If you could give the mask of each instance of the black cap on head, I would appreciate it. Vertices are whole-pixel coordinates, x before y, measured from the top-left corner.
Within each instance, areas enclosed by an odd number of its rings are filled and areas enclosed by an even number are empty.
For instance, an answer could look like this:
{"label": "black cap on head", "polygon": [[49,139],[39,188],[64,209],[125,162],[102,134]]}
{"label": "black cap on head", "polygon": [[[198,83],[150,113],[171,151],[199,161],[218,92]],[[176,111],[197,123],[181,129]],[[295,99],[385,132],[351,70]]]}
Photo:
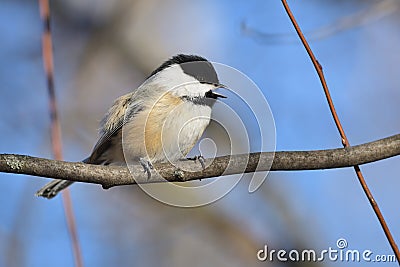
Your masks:
{"label": "black cap on head", "polygon": [[150,77],[174,64],[179,64],[184,72],[185,73],[195,78],[199,81],[205,83],[220,84],[215,70],[211,63],[204,58],[200,56],[192,55],[179,54],[166,61],[159,67],[151,73]]}

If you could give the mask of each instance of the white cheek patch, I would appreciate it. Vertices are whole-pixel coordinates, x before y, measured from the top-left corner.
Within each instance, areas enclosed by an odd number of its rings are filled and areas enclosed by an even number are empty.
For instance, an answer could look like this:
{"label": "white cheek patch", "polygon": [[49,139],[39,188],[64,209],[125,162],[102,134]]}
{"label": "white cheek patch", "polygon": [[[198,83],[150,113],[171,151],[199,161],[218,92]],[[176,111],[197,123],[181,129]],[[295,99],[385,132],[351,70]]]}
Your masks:
{"label": "white cheek patch", "polygon": [[214,87],[208,84],[202,84],[198,82],[194,82],[196,83],[192,83],[180,86],[177,87],[172,90],[171,93],[179,97],[193,98],[200,97],[204,97],[206,93],[207,92],[209,91]]}
{"label": "white cheek patch", "polygon": [[174,95],[178,97],[189,97],[187,98],[196,97],[203,97],[206,92],[214,88],[211,84],[203,84],[193,77],[184,73],[180,66],[174,65],[164,70],[156,75],[152,80],[158,87],[163,88],[167,91]]}

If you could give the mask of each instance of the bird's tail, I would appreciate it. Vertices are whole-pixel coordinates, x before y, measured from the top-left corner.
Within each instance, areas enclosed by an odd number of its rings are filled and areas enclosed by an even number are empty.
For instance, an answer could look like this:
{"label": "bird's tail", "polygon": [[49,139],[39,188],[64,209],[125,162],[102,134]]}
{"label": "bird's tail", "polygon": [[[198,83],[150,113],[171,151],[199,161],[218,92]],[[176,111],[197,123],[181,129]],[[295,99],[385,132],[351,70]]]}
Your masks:
{"label": "bird's tail", "polygon": [[[75,182],[72,181],[56,179],[47,184],[39,190],[37,191],[35,195],[39,197],[43,197],[45,198],[50,199],[56,196],[59,192],[63,190]],[[86,159],[81,162],[88,163],[89,163],[89,158]]]}
{"label": "bird's tail", "polygon": [[73,181],[69,181],[65,180],[56,179],[48,183],[43,187],[39,190],[37,191],[35,195],[39,197],[43,197],[49,199],[53,198],[54,197],[61,191],[69,186],[73,183],[75,183]]}

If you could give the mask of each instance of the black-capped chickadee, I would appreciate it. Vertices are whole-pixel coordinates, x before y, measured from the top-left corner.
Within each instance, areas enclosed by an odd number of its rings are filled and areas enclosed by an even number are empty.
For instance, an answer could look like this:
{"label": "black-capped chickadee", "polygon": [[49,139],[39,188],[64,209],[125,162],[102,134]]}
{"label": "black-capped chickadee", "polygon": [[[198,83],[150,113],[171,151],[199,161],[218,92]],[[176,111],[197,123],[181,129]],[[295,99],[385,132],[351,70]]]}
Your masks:
{"label": "black-capped chickadee", "polygon": [[[128,163],[134,162],[141,164],[150,177],[150,169],[153,163],[172,162],[185,158],[200,138],[210,121],[212,106],[217,98],[226,97],[213,91],[218,88],[227,88],[220,83],[216,71],[210,62],[201,56],[179,54],[166,61],[149,76],[142,85],[132,92],[118,98],[102,120],[100,130],[100,137],[91,154],[84,162],[89,164],[108,165],[125,165],[127,161],[125,159],[129,157]],[[54,180],[47,184],[36,193],[38,197],[53,198],[59,192],[73,183],[72,181],[60,180]]]}

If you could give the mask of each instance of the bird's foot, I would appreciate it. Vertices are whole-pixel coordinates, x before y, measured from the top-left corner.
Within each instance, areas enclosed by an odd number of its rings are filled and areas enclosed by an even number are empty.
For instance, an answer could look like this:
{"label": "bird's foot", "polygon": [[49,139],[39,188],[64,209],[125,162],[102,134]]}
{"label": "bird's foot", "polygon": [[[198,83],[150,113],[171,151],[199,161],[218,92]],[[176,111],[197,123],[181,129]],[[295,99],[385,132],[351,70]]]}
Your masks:
{"label": "bird's foot", "polygon": [[153,169],[153,165],[152,164],[149,160],[142,158],[141,157],[139,161],[144,170],[145,173],[147,173],[147,179],[148,181],[151,177],[151,170]]}
{"label": "bird's foot", "polygon": [[189,158],[186,159],[196,161],[198,160],[199,161],[201,165],[203,170],[207,169],[206,168],[205,164],[205,160],[203,156],[201,155],[196,155],[196,156]]}

